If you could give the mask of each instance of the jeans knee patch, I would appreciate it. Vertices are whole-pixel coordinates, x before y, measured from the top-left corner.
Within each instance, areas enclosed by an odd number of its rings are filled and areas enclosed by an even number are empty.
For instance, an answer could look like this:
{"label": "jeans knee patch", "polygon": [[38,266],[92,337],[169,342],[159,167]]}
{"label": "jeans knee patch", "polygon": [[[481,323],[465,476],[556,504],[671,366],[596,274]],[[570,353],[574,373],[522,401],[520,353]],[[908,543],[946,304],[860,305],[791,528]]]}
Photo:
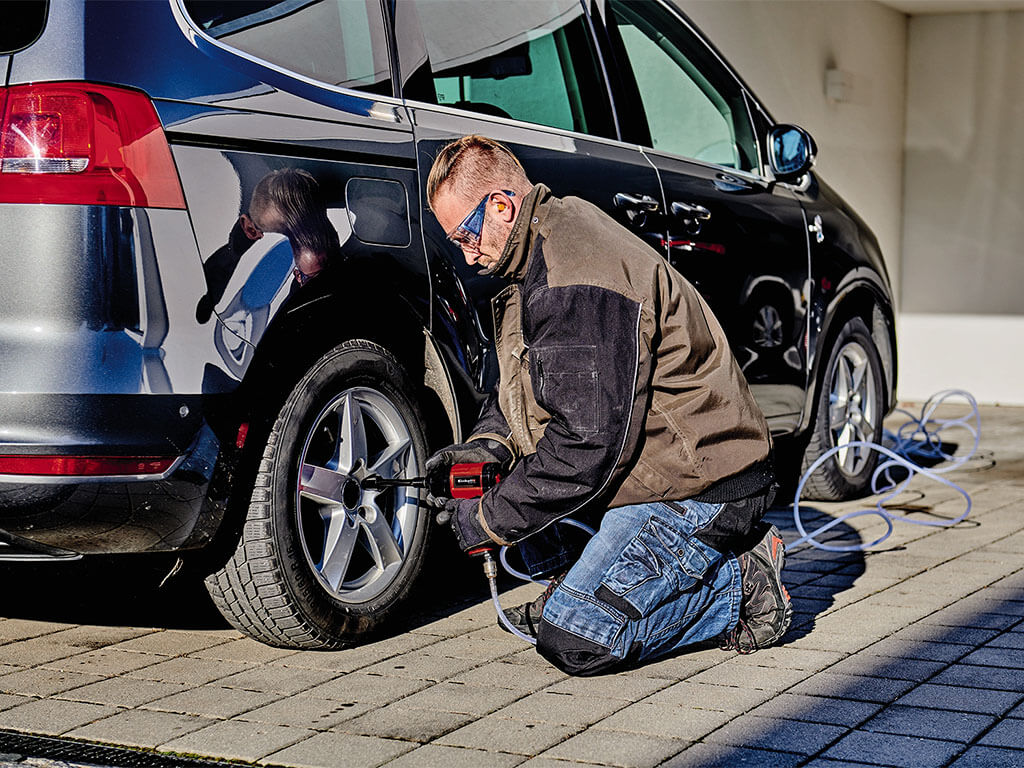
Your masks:
{"label": "jeans knee patch", "polygon": [[565,630],[554,624],[542,619],[538,629],[536,649],[538,653],[559,669],[571,675],[585,676],[599,674],[622,662],[620,658],[613,655],[611,649]]}
{"label": "jeans knee patch", "polygon": [[697,541],[661,520],[650,519],[641,529],[603,575],[595,596],[633,621],[648,616],[658,605],[680,593],[691,589],[701,580],[711,564],[710,553]]}

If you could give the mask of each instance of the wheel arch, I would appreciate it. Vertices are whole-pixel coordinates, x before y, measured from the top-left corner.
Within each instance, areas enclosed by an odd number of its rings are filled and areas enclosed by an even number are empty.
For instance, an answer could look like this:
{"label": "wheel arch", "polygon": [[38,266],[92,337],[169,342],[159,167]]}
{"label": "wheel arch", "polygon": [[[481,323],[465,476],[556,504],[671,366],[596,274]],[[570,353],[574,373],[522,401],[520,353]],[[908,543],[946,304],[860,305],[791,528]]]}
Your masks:
{"label": "wheel arch", "polygon": [[813,425],[815,405],[824,382],[825,366],[832,345],[845,324],[854,317],[861,318],[870,331],[882,362],[884,381],[884,395],[883,412],[888,413],[896,404],[896,380],[897,368],[895,322],[892,305],[888,295],[875,280],[862,278],[852,280],[838,289],[832,300],[823,304],[815,314],[824,319],[815,340],[813,362],[814,376],[808,388],[800,430],[803,434]]}

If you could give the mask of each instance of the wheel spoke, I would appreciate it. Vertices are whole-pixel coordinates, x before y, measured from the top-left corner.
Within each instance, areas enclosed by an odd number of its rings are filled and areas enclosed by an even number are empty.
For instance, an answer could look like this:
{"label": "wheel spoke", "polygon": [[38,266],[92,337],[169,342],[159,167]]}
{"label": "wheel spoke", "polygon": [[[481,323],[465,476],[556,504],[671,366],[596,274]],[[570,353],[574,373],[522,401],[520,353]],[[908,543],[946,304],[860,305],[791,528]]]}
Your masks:
{"label": "wheel spoke", "polygon": [[368,534],[367,541],[368,549],[379,569],[383,571],[389,566],[400,564],[403,560],[403,555],[389,523],[383,514],[375,510],[366,518],[365,529]]}
{"label": "wheel spoke", "polygon": [[392,464],[397,461],[407,452],[411,445],[411,440],[407,438],[403,438],[392,441],[377,458],[373,465],[368,467],[369,473],[373,474],[377,474],[385,478],[391,478],[395,475],[392,469]]}
{"label": "wheel spoke", "polygon": [[329,468],[310,464],[303,464],[301,468],[299,490],[301,495],[323,504],[340,504],[342,500],[342,491],[348,476]]}
{"label": "wheel spoke", "polygon": [[350,392],[345,395],[339,414],[338,434],[333,461],[339,472],[351,474],[360,460],[365,461],[367,456],[367,442],[361,406],[354,396]]}
{"label": "wheel spoke", "polygon": [[333,590],[338,590],[345,579],[358,536],[359,526],[353,524],[342,508],[331,509],[325,508],[320,512],[325,521],[325,535],[324,550],[320,561],[316,566]]}

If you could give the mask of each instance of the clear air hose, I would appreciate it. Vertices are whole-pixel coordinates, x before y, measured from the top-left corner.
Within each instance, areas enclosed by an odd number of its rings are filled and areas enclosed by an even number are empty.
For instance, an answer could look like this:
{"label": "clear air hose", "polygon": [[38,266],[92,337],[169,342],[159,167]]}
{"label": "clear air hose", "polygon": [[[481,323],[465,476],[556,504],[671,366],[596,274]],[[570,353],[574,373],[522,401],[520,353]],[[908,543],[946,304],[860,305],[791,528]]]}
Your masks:
{"label": "clear air hose", "polygon": [[[831,449],[818,458],[801,477],[793,501],[794,522],[801,537],[787,545],[787,551],[806,544],[825,551],[840,552],[866,550],[883,542],[891,535],[896,520],[912,524],[937,527],[952,527],[963,521],[971,511],[972,503],[970,495],[960,486],[941,476],[973,458],[977,452],[980,440],[980,417],[974,396],[964,390],[950,389],[934,394],[924,405],[918,417],[902,409],[895,411],[910,417],[895,433],[886,431],[885,436],[891,447],[865,441],[853,441]],[[873,508],[857,510],[844,514],[808,533],[801,517],[800,497],[809,478],[823,463],[841,451],[861,447],[881,453],[887,459],[878,465],[872,477],[872,494],[885,494]],[[902,493],[916,473],[955,490],[964,498],[965,509],[958,517],[947,520],[919,520],[890,512],[883,506]],[[818,541],[817,537],[848,520],[865,515],[878,515],[886,524],[886,532],[868,544],[834,545]],[[486,552],[484,568],[499,621],[510,633],[536,646],[536,639],[527,635],[512,625],[501,607],[496,584],[496,565],[490,552]],[[973,443],[969,451],[959,456],[945,453],[940,435],[944,431],[959,428],[972,435]],[[960,418],[940,419],[934,415],[941,404],[954,397],[965,399],[971,410]],[[534,579],[510,565],[507,558],[508,547],[501,547],[499,559],[506,572],[518,579],[546,585],[546,581]],[[564,518],[557,522],[580,528],[592,536],[595,532],[592,528],[571,518]],[[914,460],[949,463],[940,468],[925,468]],[[901,481],[893,478],[896,467],[907,473]]]}
{"label": "clear air hose", "polygon": [[[963,521],[971,511],[971,497],[963,488],[941,475],[960,466],[975,456],[980,440],[980,417],[974,396],[964,390],[950,389],[934,394],[923,406],[919,418],[903,410],[896,411],[910,417],[895,433],[886,432],[886,439],[892,443],[891,448],[871,442],[855,441],[833,448],[818,458],[802,476],[796,490],[793,503],[794,522],[801,537],[787,545],[788,550],[807,543],[821,550],[836,552],[866,550],[883,542],[892,534],[894,522],[901,521],[916,525],[939,527],[952,527]],[[888,459],[879,464],[872,477],[872,491],[874,495],[884,494],[874,507],[849,512],[808,533],[801,518],[800,496],[811,474],[836,453],[853,448],[866,448],[879,453]],[[920,520],[890,512],[884,505],[904,491],[915,473],[955,490],[964,498],[965,508],[962,514],[950,520]],[[868,515],[878,516],[886,523],[886,530],[880,537],[868,543],[841,545],[827,544],[817,540],[820,535],[850,519]],[[958,457],[943,451],[942,431],[959,428],[970,434],[973,441],[969,451]],[[969,413],[958,418],[942,419],[935,417],[935,411],[945,402],[954,397],[963,398],[969,404]],[[949,462],[940,468],[924,468],[918,461]],[[907,474],[902,480],[894,480],[894,470],[901,467]]]}

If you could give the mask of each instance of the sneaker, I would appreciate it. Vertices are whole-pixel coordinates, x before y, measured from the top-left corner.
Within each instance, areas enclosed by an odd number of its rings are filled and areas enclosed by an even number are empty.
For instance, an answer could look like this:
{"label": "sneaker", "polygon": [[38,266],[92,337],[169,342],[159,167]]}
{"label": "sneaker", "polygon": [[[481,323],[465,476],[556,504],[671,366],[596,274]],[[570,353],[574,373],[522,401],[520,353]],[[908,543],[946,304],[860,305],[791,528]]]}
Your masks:
{"label": "sneaker", "polygon": [[[504,615],[512,625],[521,632],[536,639],[544,606],[551,595],[564,578],[567,571],[552,578],[541,595],[531,602],[503,610]],[[499,626],[506,631],[510,631],[499,618]]]}
{"label": "sneaker", "polygon": [[742,579],[743,596],[739,621],[736,627],[722,635],[720,647],[724,650],[734,650],[742,654],[752,653],[776,642],[784,635],[790,624],[792,616],[792,608],[789,594],[780,579],[785,557],[785,546],[778,529],[773,524],[758,544],[751,550],[739,556]]}

